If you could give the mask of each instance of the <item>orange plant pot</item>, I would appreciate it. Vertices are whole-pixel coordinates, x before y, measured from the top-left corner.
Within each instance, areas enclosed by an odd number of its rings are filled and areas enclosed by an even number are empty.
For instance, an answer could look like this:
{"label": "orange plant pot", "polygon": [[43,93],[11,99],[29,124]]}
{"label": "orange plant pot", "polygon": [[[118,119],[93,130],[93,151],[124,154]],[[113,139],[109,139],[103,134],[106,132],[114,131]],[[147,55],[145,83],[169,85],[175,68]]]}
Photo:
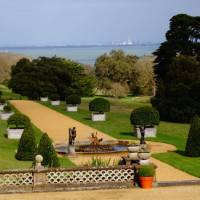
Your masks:
{"label": "orange plant pot", "polygon": [[153,177],[139,177],[140,182],[140,186],[145,189],[149,189],[152,188],[153,182]]}

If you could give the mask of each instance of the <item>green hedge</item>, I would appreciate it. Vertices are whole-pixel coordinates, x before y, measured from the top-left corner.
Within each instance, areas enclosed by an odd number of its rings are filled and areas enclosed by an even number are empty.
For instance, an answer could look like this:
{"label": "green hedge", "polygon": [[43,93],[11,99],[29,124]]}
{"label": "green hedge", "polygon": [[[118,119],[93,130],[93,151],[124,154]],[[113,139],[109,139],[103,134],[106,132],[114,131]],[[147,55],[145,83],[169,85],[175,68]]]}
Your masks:
{"label": "green hedge", "polygon": [[30,119],[26,116],[22,114],[18,113],[13,114],[15,115],[10,116],[7,122],[9,128],[22,128],[30,126]]}
{"label": "green hedge", "polygon": [[100,112],[98,113],[109,112],[110,110],[110,103],[107,99],[101,98],[96,98],[90,102],[89,105],[89,110],[93,112]]}
{"label": "green hedge", "polygon": [[31,126],[27,126],[29,127],[26,127],[23,133],[19,142],[18,149],[16,155],[15,154],[16,159],[24,161],[30,161],[34,160],[36,153],[37,146],[36,143],[35,135],[33,130]]}
{"label": "green hedge", "polygon": [[155,108],[147,106],[143,107],[141,107],[136,109],[132,111],[130,118],[131,124],[136,125],[151,125],[149,126],[158,125],[159,123],[159,113]]}
{"label": "green hedge", "polygon": [[74,94],[69,96],[66,98],[66,104],[77,105],[81,104],[81,97],[78,95]]}

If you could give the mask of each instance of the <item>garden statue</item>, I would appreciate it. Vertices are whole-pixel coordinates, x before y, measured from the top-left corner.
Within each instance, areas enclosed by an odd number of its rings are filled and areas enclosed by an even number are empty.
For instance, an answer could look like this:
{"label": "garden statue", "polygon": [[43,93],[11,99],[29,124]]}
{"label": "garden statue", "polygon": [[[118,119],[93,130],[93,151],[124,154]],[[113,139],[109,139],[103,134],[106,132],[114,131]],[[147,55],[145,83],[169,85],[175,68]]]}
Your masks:
{"label": "garden statue", "polygon": [[140,141],[140,144],[146,144],[145,139],[145,126],[141,126],[139,127],[141,135]]}
{"label": "garden statue", "polygon": [[103,139],[104,138],[100,138],[100,140],[97,136],[97,131],[96,134],[92,133],[91,134],[90,141],[91,139],[91,145],[96,146],[100,144],[101,141],[102,143]]}
{"label": "garden statue", "polygon": [[76,128],[75,127],[71,128],[73,129],[69,128],[69,145],[74,145],[75,144],[76,132]]}

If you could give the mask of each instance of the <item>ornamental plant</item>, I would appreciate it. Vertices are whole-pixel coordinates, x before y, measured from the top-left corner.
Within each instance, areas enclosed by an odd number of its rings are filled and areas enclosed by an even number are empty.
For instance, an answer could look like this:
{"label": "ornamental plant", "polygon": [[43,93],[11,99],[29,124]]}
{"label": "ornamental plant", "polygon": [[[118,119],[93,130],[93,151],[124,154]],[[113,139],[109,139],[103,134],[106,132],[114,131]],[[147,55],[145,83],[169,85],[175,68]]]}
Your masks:
{"label": "ornamental plant", "polygon": [[59,95],[55,94],[51,94],[50,96],[50,100],[55,101],[59,100],[60,99]]}
{"label": "ornamental plant", "polygon": [[22,114],[18,113],[13,114],[15,115],[10,116],[7,122],[9,128],[24,128],[30,126],[30,119],[26,116]]}
{"label": "ornamental plant", "polygon": [[30,124],[30,126],[26,126],[22,135],[20,139],[17,152],[15,156],[17,160],[26,161],[30,161],[34,160],[36,153],[37,146],[35,136],[35,134],[31,126]]}
{"label": "ornamental plant", "polygon": [[0,99],[0,105],[4,105],[6,103],[5,99]]}
{"label": "ornamental plant", "polygon": [[39,154],[43,156],[43,158],[42,165],[48,167],[59,167],[60,165],[60,163],[54,148],[50,139],[46,133],[44,133],[41,138],[40,141],[38,148],[37,154]]}
{"label": "ornamental plant", "polygon": [[131,124],[135,125],[136,126],[144,126],[146,125],[151,126],[158,125],[159,123],[159,113],[155,108],[147,106],[143,107],[141,107],[136,109],[132,111],[130,118]]}
{"label": "ornamental plant", "polygon": [[200,119],[198,115],[195,115],[192,120],[191,123],[191,124],[186,145],[185,152],[186,155],[192,157],[200,157]]}
{"label": "ornamental plant", "polygon": [[12,110],[10,106],[8,105],[4,106],[3,112],[4,111],[6,113],[10,113]]}
{"label": "ornamental plant", "polygon": [[81,104],[81,97],[78,95],[74,94],[69,96],[66,98],[66,104],[77,105]]}
{"label": "ornamental plant", "polygon": [[103,113],[105,112],[109,112],[110,110],[110,103],[107,99],[101,98],[96,98],[90,102],[89,105],[89,110],[93,112]]}
{"label": "ornamental plant", "polygon": [[151,164],[147,165],[141,165],[140,169],[139,167],[138,176],[141,177],[154,177],[155,175],[155,166],[154,166]]}

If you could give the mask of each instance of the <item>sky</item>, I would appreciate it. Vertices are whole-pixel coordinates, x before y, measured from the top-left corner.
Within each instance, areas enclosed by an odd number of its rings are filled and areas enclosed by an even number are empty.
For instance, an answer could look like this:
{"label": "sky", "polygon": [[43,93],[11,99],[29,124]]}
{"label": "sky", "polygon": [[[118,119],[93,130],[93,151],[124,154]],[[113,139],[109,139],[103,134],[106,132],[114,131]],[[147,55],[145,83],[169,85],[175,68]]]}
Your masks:
{"label": "sky", "polygon": [[165,40],[165,34],[169,26],[169,21],[171,17],[179,13],[184,13],[195,16],[200,16],[200,0],[0,0],[0,46],[21,46],[44,45],[88,44],[107,44],[113,42],[121,42],[130,39],[134,42],[140,43],[144,43],[148,42],[153,43],[161,42]]}

